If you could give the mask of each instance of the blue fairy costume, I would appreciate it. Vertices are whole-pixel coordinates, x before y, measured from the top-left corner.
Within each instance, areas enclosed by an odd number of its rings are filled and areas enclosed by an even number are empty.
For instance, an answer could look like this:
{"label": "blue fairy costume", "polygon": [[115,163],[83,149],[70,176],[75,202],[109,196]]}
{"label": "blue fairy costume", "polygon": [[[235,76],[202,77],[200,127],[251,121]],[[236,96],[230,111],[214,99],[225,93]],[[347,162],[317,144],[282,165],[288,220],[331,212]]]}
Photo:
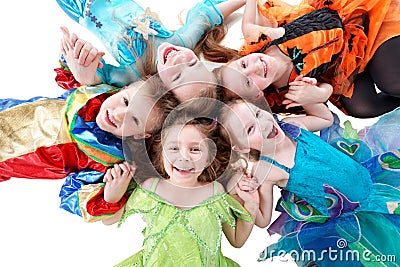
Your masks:
{"label": "blue fairy costume", "polygon": [[[158,46],[164,42],[193,49],[204,33],[211,29],[217,25],[223,24],[224,17],[214,5],[226,0],[206,0],[198,3],[192,8],[187,13],[185,25],[173,32],[163,26],[148,9],[144,10],[139,4],[132,0],[118,0],[114,1],[102,0],[77,0],[73,1],[63,0],[56,0],[59,5],[70,17],[93,33],[100,39],[107,49],[120,65],[119,67],[107,64],[103,61],[104,67],[97,70],[97,75],[102,79],[102,83],[108,84],[120,87],[128,85],[138,80],[143,76],[141,71],[146,57],[150,56],[151,52],[156,56]],[[155,69],[157,62],[155,56],[153,63]],[[139,58],[143,62],[136,62]]]}
{"label": "blue fairy costume", "polygon": [[[270,234],[277,233],[282,236],[277,243],[270,245],[260,254],[259,261],[275,256],[282,256],[282,252],[292,255],[299,266],[305,266],[311,259],[319,266],[376,266],[378,260],[392,256],[391,261],[379,262],[380,266],[399,266],[400,258],[393,258],[393,255],[400,255],[400,145],[397,141],[397,146],[391,145],[390,151],[382,151],[386,146],[376,149],[378,142],[373,143],[361,140],[357,135],[347,134],[352,131],[344,131],[337,123],[321,132],[321,138],[310,132],[288,123],[278,122],[284,132],[297,143],[294,167],[289,168],[268,157],[261,156],[260,160],[267,161],[288,172],[290,176],[286,186],[282,191],[282,197],[278,203],[277,210],[282,212],[278,219],[272,223],[268,230]],[[383,116],[381,120],[363,132],[364,138],[368,137],[368,132],[383,127],[386,122],[400,121],[400,108]],[[385,137],[379,140],[384,143]],[[333,256],[329,257],[329,250]]]}

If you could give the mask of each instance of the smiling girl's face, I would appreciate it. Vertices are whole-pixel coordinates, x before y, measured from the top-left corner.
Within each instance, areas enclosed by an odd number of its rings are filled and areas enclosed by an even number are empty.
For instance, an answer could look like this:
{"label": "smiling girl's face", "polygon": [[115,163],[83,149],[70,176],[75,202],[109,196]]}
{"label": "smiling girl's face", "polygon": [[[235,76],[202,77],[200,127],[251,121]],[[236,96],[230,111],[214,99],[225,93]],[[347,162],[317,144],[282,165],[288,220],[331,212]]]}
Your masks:
{"label": "smiling girl's face", "polygon": [[210,160],[209,148],[207,144],[206,137],[197,129],[195,125],[176,125],[167,130],[163,140],[163,152],[162,157],[164,170],[175,185],[197,186],[204,184],[200,182],[199,183],[198,178],[205,168],[209,166]]}
{"label": "smiling girl's face", "polygon": [[232,94],[235,94],[243,98],[254,100],[260,99],[263,95],[262,91],[275,82],[276,82],[280,75],[281,68],[279,66],[279,62],[273,57],[260,53],[253,53],[233,61],[223,68],[221,74],[221,80],[223,85],[231,90]]}
{"label": "smiling girl's face", "polygon": [[242,101],[234,104],[231,108],[231,110],[226,120],[226,125],[230,135],[232,135],[235,142],[233,149],[238,151],[249,152],[250,148],[260,151],[273,151],[277,143],[281,141],[284,135],[271,113],[259,108],[253,104]]}
{"label": "smiling girl's face", "polygon": [[200,95],[201,91],[204,87],[204,85],[197,82],[210,83],[215,83],[216,79],[215,77],[198,58],[193,51],[187,48],[173,45],[168,43],[163,43],[158,48],[158,57],[157,70],[161,79],[167,88],[171,90],[171,91],[180,102],[184,102]]}

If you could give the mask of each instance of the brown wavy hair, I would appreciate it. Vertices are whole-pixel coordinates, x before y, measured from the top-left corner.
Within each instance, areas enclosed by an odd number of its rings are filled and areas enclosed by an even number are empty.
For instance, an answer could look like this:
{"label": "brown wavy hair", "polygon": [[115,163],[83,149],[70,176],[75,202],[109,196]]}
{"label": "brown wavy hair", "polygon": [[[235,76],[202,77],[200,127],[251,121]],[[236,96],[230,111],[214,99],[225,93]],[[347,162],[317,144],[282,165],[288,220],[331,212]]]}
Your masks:
{"label": "brown wavy hair", "polygon": [[226,63],[238,59],[242,57],[237,50],[221,45],[222,40],[224,39],[227,33],[227,25],[219,25],[210,30],[205,33],[197,44],[193,51],[200,57],[202,56],[205,60],[220,63]]}
{"label": "brown wavy hair", "polygon": [[[164,136],[168,134],[169,130],[173,127],[181,125],[184,126],[193,126],[203,134],[207,139],[207,146],[210,151],[216,149],[215,153],[209,153],[210,157],[215,154],[215,157],[212,161],[208,167],[204,169],[198,178],[198,181],[203,182],[211,182],[216,180],[226,169],[229,157],[227,161],[227,154],[226,147],[222,146],[219,134],[214,120],[207,118],[196,118],[186,121],[185,115],[177,119],[173,119],[167,123],[161,132],[149,140],[149,154],[154,167],[162,177],[168,177],[168,176],[164,169],[163,162],[163,142]],[[212,141],[215,145],[211,145]]]}

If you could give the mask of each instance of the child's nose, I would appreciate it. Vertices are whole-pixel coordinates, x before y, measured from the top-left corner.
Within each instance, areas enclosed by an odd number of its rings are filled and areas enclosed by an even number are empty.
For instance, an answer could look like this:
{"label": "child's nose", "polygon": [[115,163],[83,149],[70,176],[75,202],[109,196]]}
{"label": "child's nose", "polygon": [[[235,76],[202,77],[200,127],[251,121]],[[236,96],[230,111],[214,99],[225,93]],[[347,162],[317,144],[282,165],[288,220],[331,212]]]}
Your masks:
{"label": "child's nose", "polygon": [[180,154],[181,152],[181,160],[186,161],[190,161],[191,159],[189,151],[185,149],[181,149],[180,152],[181,150]]}
{"label": "child's nose", "polygon": [[117,120],[122,121],[123,121],[126,114],[126,110],[123,108],[118,108],[114,110],[114,116]]}

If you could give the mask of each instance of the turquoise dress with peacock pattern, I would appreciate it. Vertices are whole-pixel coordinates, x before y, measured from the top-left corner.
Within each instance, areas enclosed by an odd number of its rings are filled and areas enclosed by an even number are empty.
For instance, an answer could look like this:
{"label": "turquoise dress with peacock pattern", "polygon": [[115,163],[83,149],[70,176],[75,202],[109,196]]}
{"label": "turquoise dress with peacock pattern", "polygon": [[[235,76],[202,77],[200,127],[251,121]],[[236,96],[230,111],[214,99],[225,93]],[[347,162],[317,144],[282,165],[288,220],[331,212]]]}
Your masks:
{"label": "turquoise dress with peacock pattern", "polygon": [[[393,132],[395,125],[399,129],[400,108],[385,115],[374,125],[360,132],[350,131],[351,127],[346,123],[348,129],[344,130],[340,127],[337,118],[333,126],[321,132],[321,137],[291,124],[279,122],[285,133],[297,143],[294,167],[289,168],[280,164],[273,159],[263,156],[259,158],[279,167],[289,173],[289,180],[282,192],[282,196],[276,208],[283,213],[268,229],[271,234],[277,233],[282,236],[277,243],[269,246],[260,254],[259,262],[274,256],[282,255],[282,252],[289,253],[294,257],[299,266],[304,266],[310,259],[320,266],[400,266],[400,194],[400,143],[392,141],[395,137],[386,138],[383,133],[372,140],[371,135],[379,128],[384,131],[385,125],[393,128],[387,135]],[[390,260],[378,261],[385,258]]]}

